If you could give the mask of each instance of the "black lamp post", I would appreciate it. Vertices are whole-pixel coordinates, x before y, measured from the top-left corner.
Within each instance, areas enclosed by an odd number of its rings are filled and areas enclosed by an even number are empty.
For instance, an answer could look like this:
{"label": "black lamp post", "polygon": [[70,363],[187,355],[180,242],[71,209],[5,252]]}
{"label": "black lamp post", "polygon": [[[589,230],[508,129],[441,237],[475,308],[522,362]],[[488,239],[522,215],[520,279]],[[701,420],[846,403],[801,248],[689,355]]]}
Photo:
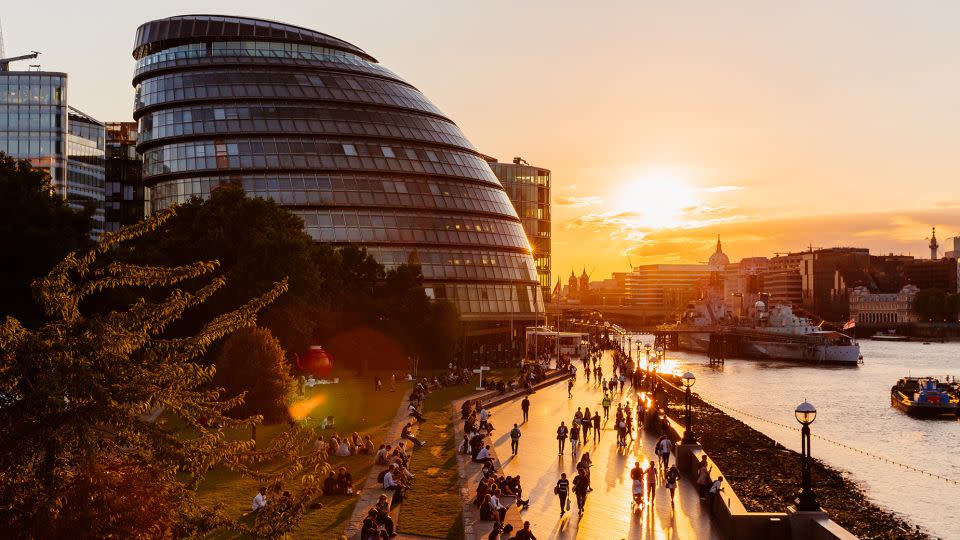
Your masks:
{"label": "black lamp post", "polygon": [[688,371],[681,376],[681,381],[685,389],[685,432],[681,442],[684,444],[698,444],[692,428],[691,397],[691,389],[697,380],[692,372]]}
{"label": "black lamp post", "polygon": [[821,507],[818,504],[811,488],[810,458],[810,440],[811,436],[810,425],[814,422],[817,413],[815,407],[806,400],[796,407],[795,414],[798,421],[802,426],[802,488],[797,503],[797,510],[802,511],[820,511]]}

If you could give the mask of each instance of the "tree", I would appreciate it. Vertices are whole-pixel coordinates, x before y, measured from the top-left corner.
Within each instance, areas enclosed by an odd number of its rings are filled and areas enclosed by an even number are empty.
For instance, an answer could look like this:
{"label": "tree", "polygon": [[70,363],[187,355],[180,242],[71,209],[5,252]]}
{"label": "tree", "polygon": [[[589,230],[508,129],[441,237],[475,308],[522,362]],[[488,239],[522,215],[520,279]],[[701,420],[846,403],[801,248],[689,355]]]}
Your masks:
{"label": "tree", "polygon": [[[185,315],[174,329],[184,334],[193,333],[214,314],[236,309],[244,299],[258,294],[277,281],[288,279],[289,291],[275,305],[268,307],[263,323],[272,330],[284,349],[290,353],[301,352],[312,343],[314,330],[311,325],[289,324],[291,315],[298,321],[309,320],[310,309],[325,306],[326,298],[334,293],[325,290],[325,279],[314,260],[314,242],[304,231],[302,220],[271,200],[247,197],[240,185],[227,184],[216,189],[206,201],[196,198],[177,207],[176,216],[115,255],[119,261],[141,264],[179,265],[202,259],[215,259],[220,263],[213,273],[226,278],[226,283],[201,306]],[[274,309],[286,313],[276,316],[270,314]]]}
{"label": "tree", "polygon": [[918,291],[913,301],[912,308],[915,315],[922,321],[945,321],[956,322],[958,314],[960,310],[960,295],[953,293],[948,293],[939,289],[924,289]]}
{"label": "tree", "polygon": [[3,269],[4,277],[0,284],[0,318],[10,315],[27,324],[40,323],[42,312],[30,296],[30,282],[44,274],[68,253],[88,246],[92,210],[76,211],[69,207],[62,197],[54,192],[48,176],[44,171],[32,168],[28,161],[18,161],[0,152],[0,265]]}
{"label": "tree", "polygon": [[[254,326],[257,313],[288,289],[285,279],[271,284],[234,310],[214,314],[194,335],[170,336],[167,329],[187,312],[203,305],[227,284],[223,276],[210,277],[218,267],[217,261],[196,261],[177,266],[149,266],[117,262],[103,263],[102,255],[161,226],[174,215],[172,209],[119,232],[105,234],[101,242],[83,255],[69,254],[32,287],[48,321],[32,330],[10,316],[0,326],[0,521],[6,525],[5,534],[17,537],[54,538],[68,530],[70,536],[157,537],[195,537],[224,526],[262,537],[275,537],[293,528],[318,489],[325,466],[322,455],[301,452],[314,436],[310,430],[293,426],[259,451],[250,440],[233,441],[201,419],[229,428],[246,428],[262,421],[262,417],[234,418],[227,413],[243,403],[244,395],[222,399],[222,390],[211,385],[216,370],[197,361],[215,342],[241,328]],[[300,488],[287,505],[258,512],[253,526],[245,526],[218,508],[199,503],[194,491],[209,470],[220,465],[265,484],[299,479]],[[136,290],[167,289],[167,295],[157,301],[140,298],[130,306],[105,313],[87,314],[80,308],[83,300],[98,291],[128,288]],[[174,506],[170,513],[161,508],[154,521],[141,508],[150,501],[134,502],[110,493],[133,484],[134,476]],[[87,513],[79,519],[68,506],[79,503],[78,489],[89,503]],[[69,530],[70,523],[93,522],[103,525],[95,531]],[[270,461],[269,472],[256,465]]]}
{"label": "tree", "polygon": [[239,395],[246,392],[243,402],[228,412],[241,417],[261,415],[266,423],[278,423],[289,419],[287,399],[292,383],[288,365],[284,357],[284,352],[276,338],[265,328],[249,328],[237,331],[226,340],[221,356],[217,364],[216,384],[223,387],[228,396]]}

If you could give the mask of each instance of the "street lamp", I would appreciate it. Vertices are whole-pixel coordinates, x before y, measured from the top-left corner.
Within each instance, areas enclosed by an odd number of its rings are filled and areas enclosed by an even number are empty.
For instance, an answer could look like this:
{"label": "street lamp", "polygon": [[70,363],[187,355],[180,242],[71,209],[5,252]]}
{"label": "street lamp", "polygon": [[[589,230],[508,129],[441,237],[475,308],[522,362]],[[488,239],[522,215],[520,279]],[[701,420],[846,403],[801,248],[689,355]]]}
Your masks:
{"label": "street lamp", "polygon": [[632,336],[628,336],[627,339],[627,349],[628,357],[632,359]]}
{"label": "street lamp", "polygon": [[795,408],[795,415],[798,421],[802,426],[802,446],[801,450],[802,458],[802,489],[797,502],[797,510],[802,511],[820,511],[821,509],[816,500],[811,487],[810,460],[810,441],[811,435],[810,426],[815,420],[817,412],[815,407],[806,400]]}
{"label": "street lamp", "polygon": [[695,375],[691,372],[687,370],[681,377],[682,384],[685,388],[686,399],[685,406],[685,432],[682,440],[682,444],[696,444],[697,442],[692,427],[691,398],[691,389],[696,381]]}

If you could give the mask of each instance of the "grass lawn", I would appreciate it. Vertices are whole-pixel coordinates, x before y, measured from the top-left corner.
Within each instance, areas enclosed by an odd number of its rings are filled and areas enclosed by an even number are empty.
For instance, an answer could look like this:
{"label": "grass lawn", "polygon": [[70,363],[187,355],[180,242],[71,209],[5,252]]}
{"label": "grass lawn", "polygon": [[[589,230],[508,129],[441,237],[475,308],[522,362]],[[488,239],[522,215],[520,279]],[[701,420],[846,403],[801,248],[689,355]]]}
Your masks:
{"label": "grass lawn", "polygon": [[[414,486],[400,507],[399,520],[399,529],[402,533],[441,538],[458,539],[463,537],[462,506],[456,459],[456,450],[460,441],[454,440],[454,428],[451,422],[451,402],[468,396],[476,392],[474,384],[437,390],[428,396],[422,412],[426,420],[420,427],[416,437],[428,443],[414,453],[411,459],[411,470],[416,476]],[[508,379],[517,375],[518,369],[499,369],[490,371],[493,377]]]}
{"label": "grass lawn", "polygon": [[[309,415],[303,423],[318,430],[323,416],[334,415],[336,422],[336,431],[343,436],[356,431],[362,435],[369,434],[376,445],[380,444],[400,405],[400,400],[408,386],[407,382],[397,383],[397,392],[390,392],[387,381],[382,392],[373,392],[373,373],[361,379],[349,372],[332,375],[340,378],[340,384],[320,385],[306,389],[304,398],[293,395],[291,403],[309,404]],[[254,482],[223,468],[217,468],[210,471],[198,490],[198,496],[202,502],[210,504],[223,503],[227,512],[239,514],[249,510],[251,502],[259,486]],[[333,496],[321,498],[325,508],[309,511],[291,538],[339,538],[347,522],[353,511],[357,497]],[[344,466],[354,477],[355,490],[361,488],[373,464],[373,456],[355,456],[343,457],[331,456],[329,462],[334,467]],[[257,427],[258,444],[264,443],[287,428],[286,424]],[[229,531],[221,531],[209,536],[213,539],[238,538],[242,536]],[[251,436],[247,429],[228,434],[237,439]],[[325,438],[335,430],[325,430]],[[389,380],[389,374],[383,379]]]}

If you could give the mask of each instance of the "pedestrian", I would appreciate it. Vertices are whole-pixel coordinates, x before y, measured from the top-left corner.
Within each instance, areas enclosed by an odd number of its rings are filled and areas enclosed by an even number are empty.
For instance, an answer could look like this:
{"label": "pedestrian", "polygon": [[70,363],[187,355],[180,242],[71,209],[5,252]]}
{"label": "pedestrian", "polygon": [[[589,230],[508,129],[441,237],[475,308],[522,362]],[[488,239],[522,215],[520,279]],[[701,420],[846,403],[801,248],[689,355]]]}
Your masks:
{"label": "pedestrian", "polygon": [[381,378],[378,374],[375,378],[375,391],[381,391],[382,389],[382,380]]}
{"label": "pedestrian", "polygon": [[599,412],[595,412],[593,419],[593,423],[594,441],[596,445],[599,441],[600,435],[600,430],[601,418]]}
{"label": "pedestrian", "polygon": [[572,378],[568,379],[568,398],[572,398],[572,390],[574,386],[574,380],[575,379]]}
{"label": "pedestrian", "polygon": [[665,486],[669,489],[671,502],[671,506],[675,506],[674,496],[680,474],[675,464],[668,471],[665,476]]}
{"label": "pedestrian", "polygon": [[395,373],[391,373],[390,387],[391,387],[390,391],[395,393],[396,389],[396,373],[394,372]]}
{"label": "pedestrian", "polygon": [[589,481],[583,470],[581,468],[573,481],[573,487],[577,502],[578,514],[581,515],[583,514],[589,486]]}
{"label": "pedestrian", "polygon": [[601,386],[603,389],[605,393],[608,386],[608,383],[606,378],[603,378]]}
{"label": "pedestrian", "polygon": [[557,429],[557,436],[559,451],[559,455],[563,455],[565,444],[568,434],[568,429],[562,421],[560,425]]}
{"label": "pedestrian", "polygon": [[566,473],[562,473],[554,489],[555,494],[558,496],[560,504],[561,516],[565,514],[567,506],[567,501],[569,490],[569,482]]}
{"label": "pedestrian", "polygon": [[660,458],[662,470],[666,471],[669,466],[670,457],[673,447],[672,441],[665,435],[662,434],[656,445],[655,452]]}
{"label": "pedestrian", "polygon": [[528,415],[530,406],[530,402],[527,396],[525,396],[521,403],[521,407],[523,418],[524,423],[528,421]]}
{"label": "pedestrian", "polygon": [[592,462],[589,452],[585,452],[576,466],[578,472],[582,472],[586,476],[587,482],[587,487],[588,491],[592,491],[590,484],[591,475],[590,470],[592,466]]}
{"label": "pedestrian", "polygon": [[569,437],[570,435],[571,448],[572,454],[574,457],[577,453],[580,440],[580,432],[581,428],[579,422],[575,422],[571,427]]}
{"label": "pedestrian", "polygon": [[647,499],[651,504],[655,502],[655,491],[658,477],[656,465],[655,461],[651,460],[648,469],[646,469],[645,474],[647,482]]}
{"label": "pedestrian", "polygon": [[630,472],[630,477],[632,481],[632,494],[634,503],[639,506],[643,506],[643,485],[644,471],[641,466],[639,461],[637,461],[634,468]]}
{"label": "pedestrian", "polygon": [[714,481],[709,490],[708,495],[708,503],[712,509],[713,501],[724,489],[722,485],[723,477],[718,477],[716,481]]}
{"label": "pedestrian", "polygon": [[626,379],[625,375],[621,373],[619,376],[619,389],[620,393],[623,393],[623,391]]}
{"label": "pedestrian", "polygon": [[703,455],[698,465],[698,471],[697,482],[699,494],[701,501],[706,500],[707,492],[710,485],[709,475],[710,469],[707,460],[707,456]]}
{"label": "pedestrian", "polygon": [[516,455],[518,451],[519,440],[522,434],[517,424],[514,424],[513,428],[510,432],[512,454]]}
{"label": "pedestrian", "polygon": [[605,391],[602,403],[602,407],[604,411],[604,419],[609,418],[609,409],[611,404],[611,400],[608,394]]}

